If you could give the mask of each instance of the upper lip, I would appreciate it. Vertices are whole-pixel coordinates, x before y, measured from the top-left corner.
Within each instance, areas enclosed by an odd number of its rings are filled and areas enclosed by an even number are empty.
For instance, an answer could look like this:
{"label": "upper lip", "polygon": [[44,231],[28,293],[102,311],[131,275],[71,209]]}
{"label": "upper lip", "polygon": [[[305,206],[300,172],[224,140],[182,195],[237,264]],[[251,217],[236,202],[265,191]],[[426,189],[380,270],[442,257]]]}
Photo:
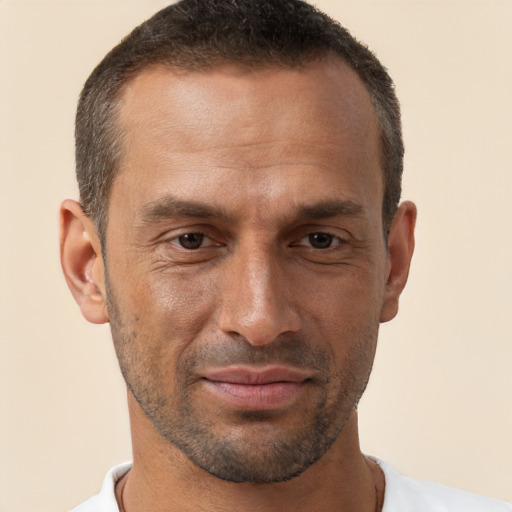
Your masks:
{"label": "upper lip", "polygon": [[254,367],[238,365],[224,368],[214,369],[204,372],[202,376],[206,379],[215,382],[222,382],[235,384],[252,385],[261,385],[279,382],[284,382],[301,383],[311,377],[312,373],[310,370],[274,365],[269,365],[262,367]]}

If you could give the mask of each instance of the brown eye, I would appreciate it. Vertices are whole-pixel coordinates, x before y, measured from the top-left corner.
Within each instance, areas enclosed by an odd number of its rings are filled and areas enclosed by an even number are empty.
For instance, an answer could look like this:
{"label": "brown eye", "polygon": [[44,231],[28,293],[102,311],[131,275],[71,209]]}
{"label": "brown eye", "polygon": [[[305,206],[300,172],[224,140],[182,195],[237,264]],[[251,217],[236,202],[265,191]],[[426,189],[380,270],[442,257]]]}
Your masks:
{"label": "brown eye", "polygon": [[186,234],[179,236],[177,240],[178,240],[179,245],[186,249],[195,250],[193,249],[198,249],[202,246],[204,238],[204,234],[200,233],[186,233]]}
{"label": "brown eye", "polygon": [[315,233],[308,234],[308,241],[310,246],[316,249],[326,249],[331,247],[333,243],[335,237],[328,233],[320,232]]}

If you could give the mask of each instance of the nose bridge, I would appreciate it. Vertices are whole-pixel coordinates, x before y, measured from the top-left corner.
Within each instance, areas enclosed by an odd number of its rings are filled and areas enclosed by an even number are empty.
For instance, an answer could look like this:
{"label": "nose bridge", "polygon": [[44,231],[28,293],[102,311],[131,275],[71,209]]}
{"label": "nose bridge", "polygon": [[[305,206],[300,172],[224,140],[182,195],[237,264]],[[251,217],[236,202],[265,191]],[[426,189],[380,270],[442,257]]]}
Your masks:
{"label": "nose bridge", "polygon": [[296,332],[299,328],[299,317],[290,301],[289,284],[281,269],[275,252],[272,247],[255,240],[245,244],[236,251],[230,262],[221,296],[220,327],[224,332],[241,335],[254,345],[263,345],[271,342],[281,334],[288,332]]}

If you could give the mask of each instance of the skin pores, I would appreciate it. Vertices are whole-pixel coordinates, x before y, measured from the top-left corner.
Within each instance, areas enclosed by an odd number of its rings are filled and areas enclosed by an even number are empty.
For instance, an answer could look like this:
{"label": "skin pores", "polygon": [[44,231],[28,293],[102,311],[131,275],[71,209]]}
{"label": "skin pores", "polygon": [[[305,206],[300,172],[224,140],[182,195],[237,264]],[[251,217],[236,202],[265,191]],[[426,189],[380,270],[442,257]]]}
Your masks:
{"label": "skin pores", "polygon": [[379,324],[395,315],[388,302],[396,301],[399,293],[387,288],[390,265],[384,241],[381,215],[383,190],[378,123],[367,92],[355,74],[342,63],[327,61],[295,69],[242,70],[230,66],[205,73],[177,73],[158,67],[144,71],[125,87],[119,121],[124,137],[125,155],[111,192],[106,243],[106,282],[109,320],[123,375],[138,405],[150,421],[139,428],[157,430],[163,450],[179,448],[192,463],[222,479],[239,482],[279,482],[301,473],[327,452],[351,416],[367,382],[373,360]]}

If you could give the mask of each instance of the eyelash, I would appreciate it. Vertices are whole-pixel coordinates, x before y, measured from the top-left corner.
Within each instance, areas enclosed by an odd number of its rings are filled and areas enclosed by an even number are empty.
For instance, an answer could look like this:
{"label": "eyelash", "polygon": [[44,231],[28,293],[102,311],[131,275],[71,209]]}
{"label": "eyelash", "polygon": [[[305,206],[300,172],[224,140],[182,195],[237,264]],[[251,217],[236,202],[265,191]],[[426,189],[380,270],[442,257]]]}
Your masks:
{"label": "eyelash", "polygon": [[[309,245],[306,247],[316,250],[320,250],[322,251],[332,249],[339,247],[348,243],[347,239],[344,239],[339,236],[334,234],[327,231],[314,231],[308,233],[301,238],[299,242],[303,240],[308,239]],[[318,235],[329,238],[329,245],[326,247],[313,247],[311,238]],[[294,245],[300,245],[298,244],[291,244]],[[320,246],[322,243],[320,240]],[[336,243],[333,245],[334,241]]]}
{"label": "eyelash", "polygon": [[[338,236],[326,231],[314,231],[306,234],[297,241],[289,245],[292,247],[304,246],[310,249],[323,251],[331,249],[347,244],[348,241]],[[203,245],[205,239],[213,242],[213,240],[204,233],[199,231],[191,231],[179,235],[170,240],[171,243],[180,247],[188,251],[195,251],[209,247],[216,246],[221,246],[222,244],[214,242],[206,246]],[[327,247],[314,247],[312,238],[312,237],[327,237]],[[187,247],[184,245],[186,237],[199,237],[198,246],[196,247]],[[309,243],[299,243],[306,239]],[[320,239],[319,244],[322,245],[322,240]],[[194,245],[193,240],[190,245]]]}
{"label": "eyelash", "polygon": [[[170,242],[175,245],[178,245],[180,248],[191,251],[196,251],[205,248],[202,243],[206,240],[214,241],[204,233],[199,231],[190,231],[192,232],[187,232],[179,235],[171,239]],[[191,248],[193,247],[185,247],[183,244],[184,240],[179,240],[191,235],[200,237],[200,245],[197,247]],[[214,242],[206,247],[217,246],[221,246],[222,244]]]}

